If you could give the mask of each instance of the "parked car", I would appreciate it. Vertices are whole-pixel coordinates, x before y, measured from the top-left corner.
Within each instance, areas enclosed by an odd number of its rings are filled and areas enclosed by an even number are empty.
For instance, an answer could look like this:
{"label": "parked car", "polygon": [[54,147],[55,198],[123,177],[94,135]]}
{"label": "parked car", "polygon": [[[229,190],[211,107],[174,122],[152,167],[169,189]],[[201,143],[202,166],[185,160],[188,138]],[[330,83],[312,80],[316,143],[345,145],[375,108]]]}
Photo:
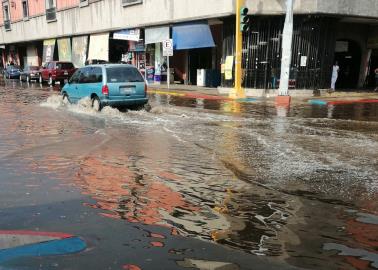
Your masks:
{"label": "parked car", "polygon": [[20,72],[20,80],[23,81],[29,82],[32,80],[40,81],[39,80],[39,69],[41,69],[37,66],[26,66],[25,69]]}
{"label": "parked car", "polygon": [[15,78],[19,78],[20,74],[20,68],[18,66],[12,65],[8,65],[4,71],[4,77],[10,79]]}
{"label": "parked car", "polygon": [[39,79],[40,83],[47,81],[49,85],[53,85],[56,81],[59,81],[62,86],[66,80],[70,78],[76,70],[73,64],[74,63],[69,62],[55,61],[50,61],[52,62],[48,62],[40,69],[39,74]]}
{"label": "parked car", "polygon": [[115,64],[107,64],[103,65],[94,65],[88,66],[78,69],[63,88],[61,91],[64,103],[75,103],[85,97],[89,97],[92,102],[92,106],[96,111],[100,111],[105,106],[119,107],[136,108],[142,108],[148,103],[147,90],[147,86],[144,79],[136,67],[131,65]]}

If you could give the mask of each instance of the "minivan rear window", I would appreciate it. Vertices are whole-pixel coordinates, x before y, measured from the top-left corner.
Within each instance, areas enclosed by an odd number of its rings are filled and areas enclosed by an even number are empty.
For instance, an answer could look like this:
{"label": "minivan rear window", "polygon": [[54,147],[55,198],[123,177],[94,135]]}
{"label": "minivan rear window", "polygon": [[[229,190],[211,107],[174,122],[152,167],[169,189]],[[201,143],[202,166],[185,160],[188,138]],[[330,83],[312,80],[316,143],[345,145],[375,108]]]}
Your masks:
{"label": "minivan rear window", "polygon": [[108,83],[117,83],[136,82],[144,82],[144,79],[136,68],[132,67],[128,67],[124,66],[126,67],[109,67],[106,69],[107,75],[107,79]]}

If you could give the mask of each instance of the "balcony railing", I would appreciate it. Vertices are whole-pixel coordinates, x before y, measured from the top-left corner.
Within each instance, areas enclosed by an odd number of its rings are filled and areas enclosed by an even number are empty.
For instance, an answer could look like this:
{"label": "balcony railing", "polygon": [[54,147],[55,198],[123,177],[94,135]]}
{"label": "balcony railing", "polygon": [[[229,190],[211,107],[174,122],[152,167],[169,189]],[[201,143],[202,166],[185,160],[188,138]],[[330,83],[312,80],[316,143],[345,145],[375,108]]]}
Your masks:
{"label": "balcony railing", "polygon": [[10,31],[11,29],[11,21],[9,20],[5,20],[4,22],[4,26],[6,31]]}
{"label": "balcony railing", "polygon": [[56,19],[56,8],[54,7],[52,8],[46,9],[46,20],[49,21],[55,21]]}

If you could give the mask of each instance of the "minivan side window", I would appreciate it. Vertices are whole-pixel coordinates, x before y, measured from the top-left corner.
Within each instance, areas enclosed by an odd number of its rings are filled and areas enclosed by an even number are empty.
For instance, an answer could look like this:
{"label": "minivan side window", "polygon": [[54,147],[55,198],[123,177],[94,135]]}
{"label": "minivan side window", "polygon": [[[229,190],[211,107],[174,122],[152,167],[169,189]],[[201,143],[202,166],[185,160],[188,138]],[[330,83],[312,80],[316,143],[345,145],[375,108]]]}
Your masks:
{"label": "minivan side window", "polygon": [[79,79],[81,72],[80,70],[77,70],[72,76],[69,81],[70,84],[77,84],[79,81]]}
{"label": "minivan side window", "polygon": [[86,67],[84,68],[82,68],[80,73],[79,80],[79,84],[89,83],[88,82],[90,68]]}
{"label": "minivan side window", "polygon": [[98,67],[87,67],[82,69],[82,73],[79,80],[81,82],[79,82],[80,84],[93,83],[101,83],[102,81],[102,69]]}
{"label": "minivan side window", "polygon": [[102,83],[103,79],[102,70],[102,68],[98,67],[92,67],[90,71],[90,83]]}

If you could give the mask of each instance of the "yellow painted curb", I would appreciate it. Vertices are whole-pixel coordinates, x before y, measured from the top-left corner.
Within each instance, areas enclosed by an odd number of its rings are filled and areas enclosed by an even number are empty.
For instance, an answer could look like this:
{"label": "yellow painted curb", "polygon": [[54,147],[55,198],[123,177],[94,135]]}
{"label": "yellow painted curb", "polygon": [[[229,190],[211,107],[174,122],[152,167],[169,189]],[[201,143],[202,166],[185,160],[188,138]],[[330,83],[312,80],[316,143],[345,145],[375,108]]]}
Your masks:
{"label": "yellow painted curb", "polygon": [[185,94],[181,93],[174,92],[168,91],[152,90],[148,90],[148,92],[153,93],[165,95],[178,96],[185,96]]}

